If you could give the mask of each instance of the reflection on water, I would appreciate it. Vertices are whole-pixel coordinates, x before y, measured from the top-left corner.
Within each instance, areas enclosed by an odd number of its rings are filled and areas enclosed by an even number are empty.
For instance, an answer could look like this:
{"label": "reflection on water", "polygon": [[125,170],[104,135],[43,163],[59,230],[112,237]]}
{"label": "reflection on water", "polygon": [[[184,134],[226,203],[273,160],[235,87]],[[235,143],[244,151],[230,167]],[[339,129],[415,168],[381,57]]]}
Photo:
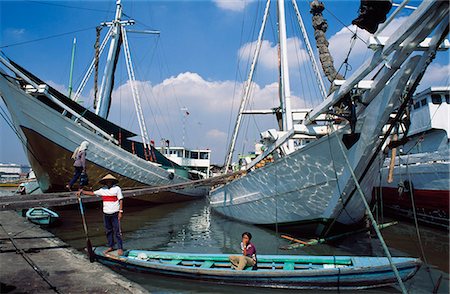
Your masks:
{"label": "reflection on water", "polygon": [[[132,207],[125,206],[124,217],[122,221],[125,248],[183,252],[208,253],[236,253],[240,251],[241,232],[250,231],[259,254],[300,254],[323,255],[384,255],[378,240],[365,234],[354,235],[333,243],[301,248],[289,251],[279,250],[280,246],[290,244],[285,240],[277,237],[275,231],[233,221],[212,212],[204,200],[184,203],[161,205],[148,208]],[[432,265],[429,274],[424,266],[407,286],[413,293],[427,293],[432,291],[433,285],[442,274],[443,276],[439,293],[449,293],[448,260],[448,234],[444,231],[421,227],[424,248],[428,262]],[[224,286],[136,273],[120,270],[122,274],[153,292],[174,293],[183,292],[200,293],[248,291],[248,289],[234,286]],[[401,223],[382,231],[393,256],[408,256],[421,257],[414,227],[410,223]],[[49,229],[76,249],[81,249],[86,245],[79,212],[74,209],[61,210],[55,209],[60,214],[63,221],[61,226]],[[86,213],[91,241],[95,245],[104,245],[106,241],[103,230],[102,213],[99,204],[93,204],[86,208]],[[364,293],[384,293],[397,292],[393,287],[386,287],[373,290]],[[268,289],[264,291],[258,289],[258,293],[274,291]],[[301,238],[303,233],[299,232],[295,235]]]}

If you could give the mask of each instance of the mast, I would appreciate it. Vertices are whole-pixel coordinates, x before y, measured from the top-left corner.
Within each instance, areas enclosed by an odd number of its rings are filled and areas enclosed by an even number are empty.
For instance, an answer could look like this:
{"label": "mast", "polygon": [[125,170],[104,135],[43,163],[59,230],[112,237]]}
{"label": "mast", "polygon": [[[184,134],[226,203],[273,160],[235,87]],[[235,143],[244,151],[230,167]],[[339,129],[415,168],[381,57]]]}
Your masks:
{"label": "mast", "polygon": [[[290,90],[289,71],[288,67],[287,44],[285,14],[284,0],[278,0],[278,15],[279,37],[280,59],[280,81],[279,85],[280,91],[280,103],[282,114],[282,131],[288,131],[293,128],[293,124],[291,106],[291,95]],[[289,140],[287,146],[291,152],[294,150],[294,144],[292,140]]]}
{"label": "mast", "polygon": [[270,5],[270,0],[267,0],[263,20],[259,33],[258,37],[255,51],[249,73],[248,78],[245,85],[244,94],[241,100],[239,110],[230,144],[228,149],[227,156],[225,162],[225,173],[228,172],[230,167],[240,126],[242,120],[242,116],[251,91],[250,91],[254,73],[259,55],[261,47],[263,34],[268,16],[269,9]]}
{"label": "mast", "polygon": [[122,9],[121,0],[117,0],[116,5],[116,13],[115,18],[113,22],[104,24],[105,25],[109,25],[112,27],[111,36],[111,41],[106,63],[99,93],[99,97],[96,109],[96,114],[104,118],[107,118],[111,102],[111,94],[113,89],[114,83],[114,73],[119,54],[121,39],[121,23]]}
{"label": "mast", "polygon": [[73,44],[71,58],[71,63],[70,70],[69,81],[68,94],[68,98],[71,98],[72,91],[73,87],[72,82],[73,78],[74,60],[75,56],[76,42],[76,38],[73,39]]}
{"label": "mast", "polygon": [[124,51],[128,74],[132,92],[132,95],[134,103],[137,116],[144,148],[144,153],[147,160],[147,153],[149,150],[150,142],[143,112],[141,105],[139,93],[137,88],[135,75],[128,42],[126,31],[124,27],[121,27],[123,39],[124,47]]}

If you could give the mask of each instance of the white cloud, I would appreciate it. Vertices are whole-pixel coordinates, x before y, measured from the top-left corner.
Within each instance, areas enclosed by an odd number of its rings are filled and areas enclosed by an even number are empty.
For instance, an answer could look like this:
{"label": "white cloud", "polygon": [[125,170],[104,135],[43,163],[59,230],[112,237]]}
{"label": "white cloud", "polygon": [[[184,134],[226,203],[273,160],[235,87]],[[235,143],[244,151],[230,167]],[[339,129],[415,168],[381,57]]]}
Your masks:
{"label": "white cloud", "polygon": [[[342,28],[342,29],[332,36],[329,40],[329,50],[333,57],[336,69],[338,69],[344,60],[347,55],[351,45],[353,33],[346,28]],[[357,31],[358,36],[362,39],[357,38],[356,40],[349,57],[349,62],[355,70],[363,61],[365,55],[371,54],[371,50],[367,48],[367,46],[362,40],[366,41],[370,38],[370,33],[360,29],[357,30],[357,27],[352,24],[349,28],[353,31]]]}
{"label": "white cloud", "polygon": [[5,31],[5,33],[13,37],[18,38],[22,37],[25,33],[27,31],[23,28],[7,28]]}
{"label": "white cloud", "polygon": [[[207,81],[197,73],[186,72],[166,79],[160,83],[153,85],[148,81],[136,81],[141,95],[142,105],[151,139],[158,143],[162,137],[170,139],[174,145],[181,145],[183,133],[183,112],[181,108],[186,107],[190,114],[186,119],[186,136],[185,145],[189,148],[208,148],[212,150],[212,161],[219,163],[223,162],[227,146],[228,131],[233,128],[242,93],[243,83],[237,83],[234,101],[233,96],[235,81]],[[110,119],[123,127],[139,133],[129,81],[114,90]],[[275,82],[263,87],[253,82],[252,99],[247,109],[264,109],[278,106],[278,86]],[[262,117],[255,117],[258,124],[256,128],[253,118],[246,117],[243,124],[244,128],[249,124],[248,134],[246,138],[247,144],[245,152],[253,148],[251,143],[259,138],[259,131],[271,127],[276,127],[274,116],[269,115]],[[301,100],[297,97],[292,97],[293,108],[300,107]]]}
{"label": "white cloud", "polygon": [[[297,37],[287,38],[287,52],[289,63],[289,67],[292,68],[297,67],[306,61],[308,57],[306,50],[302,48],[302,43]],[[274,69],[278,68],[278,44],[275,44],[267,40],[263,40],[261,46],[259,58],[259,64],[268,69]],[[255,50],[257,41],[244,44],[238,51],[238,57],[242,60],[246,61],[248,60],[252,60]]]}
{"label": "white cloud", "polygon": [[[364,30],[360,29],[353,25],[352,24],[348,28],[346,26],[329,38],[329,48],[334,60],[334,64],[337,70],[338,69],[347,55],[350,48],[353,34],[353,32],[357,32],[358,37],[350,54],[349,58],[349,62],[353,70],[355,70],[364,62],[367,57],[371,56],[372,52],[363,41],[367,42],[371,34]],[[399,28],[406,19],[408,17],[400,17],[393,20],[386,28],[380,36],[389,36]]]}
{"label": "white cloud", "polygon": [[224,10],[232,11],[236,12],[240,12],[244,10],[246,6],[250,3],[250,0],[214,0],[214,3],[220,8]]}
{"label": "white cloud", "polygon": [[206,135],[207,135],[207,137],[214,140],[218,140],[222,142],[227,143],[225,142],[227,135],[227,133],[217,129],[212,129],[208,131]]}
{"label": "white cloud", "polygon": [[424,89],[433,86],[448,86],[449,84],[450,68],[450,64],[444,64],[446,65],[436,63],[432,63],[427,69],[422,80],[420,84],[419,89]]}

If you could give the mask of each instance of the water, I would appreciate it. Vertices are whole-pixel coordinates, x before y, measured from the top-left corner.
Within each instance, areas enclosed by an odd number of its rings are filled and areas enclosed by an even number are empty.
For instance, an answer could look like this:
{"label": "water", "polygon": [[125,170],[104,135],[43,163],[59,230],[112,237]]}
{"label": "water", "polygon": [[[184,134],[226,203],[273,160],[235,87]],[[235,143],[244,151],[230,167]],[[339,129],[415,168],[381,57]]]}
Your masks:
{"label": "water", "polygon": [[[323,255],[369,255],[384,256],[383,251],[378,240],[363,233],[345,238],[329,244],[324,244],[287,251],[278,248],[290,242],[280,238],[272,230],[232,221],[210,211],[206,201],[201,200],[181,203],[161,205],[147,208],[126,206],[122,226],[125,248],[183,252],[208,253],[240,253],[241,232],[250,231],[259,254],[300,254]],[[449,293],[449,248],[447,232],[421,226],[421,231],[426,258],[430,266],[423,266],[412,280],[405,284],[412,293],[430,293],[439,276],[443,275],[439,293]],[[137,273],[119,269],[121,274],[140,284],[151,292],[162,293],[234,293],[238,291],[249,291],[254,289],[232,286],[227,286]],[[406,256],[419,257],[421,256],[413,224],[402,222],[382,231],[393,256]],[[81,250],[86,245],[79,212],[74,208],[62,210],[56,210],[64,221],[60,226],[49,229],[55,234],[75,248]],[[106,241],[104,234],[100,204],[96,203],[86,208],[86,213],[91,242],[95,245],[104,245]],[[395,287],[385,287],[363,292],[367,293],[386,293],[399,292]],[[258,293],[271,293],[275,291],[270,289],[258,289]],[[302,238],[302,232],[297,232],[296,237]],[[283,293],[291,291],[282,290]]]}
{"label": "water", "polygon": [[8,196],[14,194],[17,189],[17,187],[0,187],[0,197],[3,196]]}

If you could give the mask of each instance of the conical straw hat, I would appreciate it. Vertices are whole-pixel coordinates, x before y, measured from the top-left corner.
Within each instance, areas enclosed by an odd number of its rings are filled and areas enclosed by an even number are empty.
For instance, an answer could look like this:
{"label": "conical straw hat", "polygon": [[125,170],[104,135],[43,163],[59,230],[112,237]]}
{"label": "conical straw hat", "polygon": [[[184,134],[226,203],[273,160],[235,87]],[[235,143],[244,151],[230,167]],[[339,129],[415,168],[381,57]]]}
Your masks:
{"label": "conical straw hat", "polygon": [[108,180],[110,180],[115,183],[118,183],[118,179],[112,175],[110,174],[108,174],[102,178],[99,182],[101,184],[106,184],[104,183]]}

